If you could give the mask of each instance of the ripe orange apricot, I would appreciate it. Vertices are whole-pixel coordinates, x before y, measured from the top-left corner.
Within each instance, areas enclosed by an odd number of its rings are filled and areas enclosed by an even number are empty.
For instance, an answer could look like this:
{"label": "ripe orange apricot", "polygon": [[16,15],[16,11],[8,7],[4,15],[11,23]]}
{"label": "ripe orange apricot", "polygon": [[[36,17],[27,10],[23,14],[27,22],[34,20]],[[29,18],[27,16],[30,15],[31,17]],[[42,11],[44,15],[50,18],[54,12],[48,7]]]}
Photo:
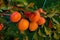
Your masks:
{"label": "ripe orange apricot", "polygon": [[23,18],[22,18],[20,22],[18,24],[18,29],[21,31],[27,30],[29,25],[29,21]]}
{"label": "ripe orange apricot", "polygon": [[40,13],[37,11],[36,10],[34,14],[33,12],[29,18],[29,20],[33,22],[37,22],[38,21],[40,17]]}
{"label": "ripe orange apricot", "polygon": [[45,18],[41,17],[40,18],[38,22],[39,25],[43,25],[46,21]]}
{"label": "ripe orange apricot", "polygon": [[3,28],[3,24],[0,24],[0,32]]}
{"label": "ripe orange apricot", "polygon": [[10,16],[10,20],[13,22],[18,22],[21,18],[21,14],[18,12],[13,12]]}
{"label": "ripe orange apricot", "polygon": [[31,22],[29,26],[29,30],[32,31],[33,31],[37,30],[38,26],[39,25],[35,22]]}

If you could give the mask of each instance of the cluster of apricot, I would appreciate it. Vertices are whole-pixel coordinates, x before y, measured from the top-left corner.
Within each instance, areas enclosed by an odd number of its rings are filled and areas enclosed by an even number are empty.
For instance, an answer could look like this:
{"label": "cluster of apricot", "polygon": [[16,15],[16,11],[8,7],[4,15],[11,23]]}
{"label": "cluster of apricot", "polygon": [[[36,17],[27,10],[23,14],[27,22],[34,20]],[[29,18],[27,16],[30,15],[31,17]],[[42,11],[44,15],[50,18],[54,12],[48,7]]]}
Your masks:
{"label": "cluster of apricot", "polygon": [[[47,13],[45,12],[40,8],[40,9],[34,12],[26,12],[23,14],[27,17],[26,18],[23,18],[21,14],[20,13],[15,11],[16,12],[13,12],[10,16],[10,20],[13,22],[18,22],[18,28],[20,31],[24,31],[28,29],[28,27],[30,31],[34,31],[37,30],[38,26],[38,25],[42,25],[45,24],[46,21],[45,18],[44,18],[40,15],[40,11],[41,12],[45,14]],[[29,19],[29,21],[26,19],[27,18]]]}

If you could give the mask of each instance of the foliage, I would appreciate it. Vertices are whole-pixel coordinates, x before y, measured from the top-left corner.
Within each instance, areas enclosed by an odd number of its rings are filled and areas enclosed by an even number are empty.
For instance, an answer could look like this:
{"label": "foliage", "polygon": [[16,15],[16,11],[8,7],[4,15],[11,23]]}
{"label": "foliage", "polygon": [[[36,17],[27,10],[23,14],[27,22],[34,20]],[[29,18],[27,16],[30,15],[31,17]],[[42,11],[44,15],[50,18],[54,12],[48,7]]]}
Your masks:
{"label": "foliage", "polygon": [[[48,13],[46,15],[40,14],[46,19],[46,23],[43,25],[39,26],[39,27],[36,31],[30,32],[29,29],[23,32],[19,31],[17,27],[17,24],[10,21],[9,17],[11,17],[9,15],[14,11],[18,11],[19,12],[25,17],[23,12],[31,11],[35,12],[34,11],[40,8],[42,8],[44,1],[45,0],[0,0],[0,23],[3,23],[4,24],[3,29],[4,30],[0,31],[0,40],[60,40],[60,0],[47,0],[45,5],[44,8],[44,10]],[[49,23],[50,19],[52,22],[52,28],[49,28]]]}

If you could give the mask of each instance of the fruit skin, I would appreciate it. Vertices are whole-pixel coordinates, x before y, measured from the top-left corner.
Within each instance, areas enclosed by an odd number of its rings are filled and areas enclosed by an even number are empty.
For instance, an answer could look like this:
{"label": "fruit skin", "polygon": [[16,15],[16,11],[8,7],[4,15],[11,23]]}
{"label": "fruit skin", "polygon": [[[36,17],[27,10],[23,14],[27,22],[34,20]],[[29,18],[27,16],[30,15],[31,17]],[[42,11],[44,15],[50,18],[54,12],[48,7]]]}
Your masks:
{"label": "fruit skin", "polygon": [[40,13],[38,11],[34,11],[36,12],[32,13],[30,17],[29,16],[29,20],[33,22],[37,22],[38,21],[40,17]]}
{"label": "fruit skin", "polygon": [[3,28],[3,24],[0,24],[0,32]]}
{"label": "fruit skin", "polygon": [[24,31],[28,29],[29,23],[29,21],[23,18],[22,18],[20,22],[18,24],[18,28],[20,31]]}
{"label": "fruit skin", "polygon": [[30,15],[31,17],[32,12],[26,12],[23,14],[27,17],[25,18],[29,18]]}
{"label": "fruit skin", "polygon": [[39,25],[35,22],[31,22],[29,26],[29,30],[32,31],[33,31],[37,30],[38,26]]}
{"label": "fruit skin", "polygon": [[41,17],[40,18],[38,22],[37,21],[38,25],[42,25],[45,24],[46,21],[45,18]]}
{"label": "fruit skin", "polygon": [[13,22],[18,22],[21,18],[21,14],[18,12],[13,12],[10,16],[10,20]]}

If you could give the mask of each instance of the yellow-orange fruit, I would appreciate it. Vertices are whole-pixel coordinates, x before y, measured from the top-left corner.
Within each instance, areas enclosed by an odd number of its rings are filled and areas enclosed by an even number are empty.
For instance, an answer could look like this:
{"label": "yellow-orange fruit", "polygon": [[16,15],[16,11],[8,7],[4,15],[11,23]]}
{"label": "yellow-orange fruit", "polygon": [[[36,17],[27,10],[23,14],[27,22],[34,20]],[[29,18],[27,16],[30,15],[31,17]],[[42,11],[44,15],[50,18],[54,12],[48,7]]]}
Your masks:
{"label": "yellow-orange fruit", "polygon": [[45,18],[41,17],[40,18],[38,22],[39,25],[41,25],[45,24],[46,21]]}
{"label": "yellow-orange fruit", "polygon": [[21,18],[21,14],[18,12],[13,12],[10,16],[10,20],[13,22],[18,22]]}
{"label": "yellow-orange fruit", "polygon": [[40,13],[37,11],[36,10],[34,14],[33,12],[29,18],[29,20],[33,22],[37,22],[38,21],[40,17]]}
{"label": "yellow-orange fruit", "polygon": [[24,19],[20,19],[22,20],[18,23],[18,29],[21,31],[27,30],[29,25],[29,21],[23,18]]}
{"label": "yellow-orange fruit", "polygon": [[35,22],[31,22],[29,26],[29,30],[32,31],[33,31],[37,30],[38,26],[39,25]]}

